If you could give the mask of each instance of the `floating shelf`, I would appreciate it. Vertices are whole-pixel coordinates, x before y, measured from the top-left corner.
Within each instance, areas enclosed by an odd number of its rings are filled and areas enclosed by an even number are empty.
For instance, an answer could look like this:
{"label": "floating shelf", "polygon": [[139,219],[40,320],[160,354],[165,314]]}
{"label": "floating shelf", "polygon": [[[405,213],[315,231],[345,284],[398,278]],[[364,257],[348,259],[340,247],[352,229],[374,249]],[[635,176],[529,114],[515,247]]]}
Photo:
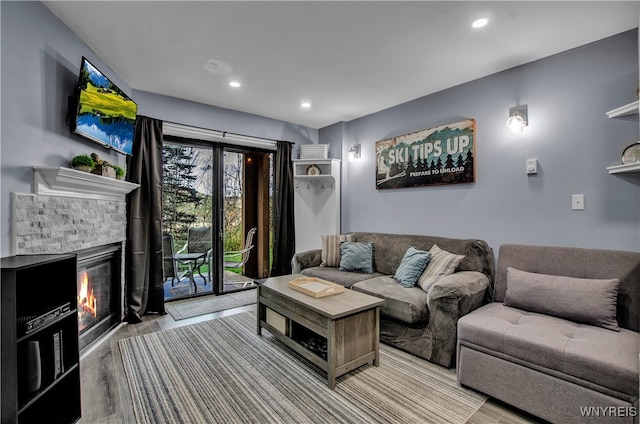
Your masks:
{"label": "floating shelf", "polygon": [[637,100],[633,102],[607,112],[606,113],[609,119],[613,118],[626,116],[637,115],[639,112],[639,101]]}
{"label": "floating shelf", "polygon": [[73,169],[62,167],[46,167],[34,166],[34,193],[37,194],[110,200],[124,200],[128,193],[139,187],[139,184],[128,182]]}
{"label": "floating shelf", "polygon": [[[614,118],[638,115],[640,111],[639,106],[639,101],[637,100],[630,103],[607,112],[606,113],[609,119]],[[640,162],[634,164],[611,166],[606,168],[610,174],[637,173],[640,172]]]}
{"label": "floating shelf", "polygon": [[606,168],[607,170],[610,174],[627,173],[635,173],[640,172],[640,162],[637,163],[625,165],[620,165],[608,167]]}

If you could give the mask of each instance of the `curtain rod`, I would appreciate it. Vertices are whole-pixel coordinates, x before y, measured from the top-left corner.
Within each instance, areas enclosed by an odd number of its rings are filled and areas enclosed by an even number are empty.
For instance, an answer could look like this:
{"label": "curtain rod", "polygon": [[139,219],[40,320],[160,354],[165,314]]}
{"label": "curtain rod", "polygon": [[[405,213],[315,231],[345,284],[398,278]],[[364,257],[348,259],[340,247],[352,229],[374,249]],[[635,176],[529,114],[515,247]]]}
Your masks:
{"label": "curtain rod", "polygon": [[233,133],[225,131],[213,130],[176,123],[163,121],[163,134],[187,138],[235,144],[244,146],[265,148],[275,150],[278,142],[285,142],[291,144],[295,144],[289,141],[269,139]]}

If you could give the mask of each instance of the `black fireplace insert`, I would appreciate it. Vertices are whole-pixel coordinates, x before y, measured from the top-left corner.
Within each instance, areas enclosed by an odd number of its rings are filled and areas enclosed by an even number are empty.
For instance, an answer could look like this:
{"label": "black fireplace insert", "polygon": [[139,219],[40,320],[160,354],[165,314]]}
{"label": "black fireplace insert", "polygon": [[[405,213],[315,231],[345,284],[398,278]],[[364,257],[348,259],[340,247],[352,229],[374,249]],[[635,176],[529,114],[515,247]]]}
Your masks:
{"label": "black fireplace insert", "polygon": [[78,314],[79,336],[79,349],[83,350],[102,335],[109,331],[121,322],[122,310],[122,301],[121,278],[122,248],[121,244],[112,244],[84,250],[78,252]]}

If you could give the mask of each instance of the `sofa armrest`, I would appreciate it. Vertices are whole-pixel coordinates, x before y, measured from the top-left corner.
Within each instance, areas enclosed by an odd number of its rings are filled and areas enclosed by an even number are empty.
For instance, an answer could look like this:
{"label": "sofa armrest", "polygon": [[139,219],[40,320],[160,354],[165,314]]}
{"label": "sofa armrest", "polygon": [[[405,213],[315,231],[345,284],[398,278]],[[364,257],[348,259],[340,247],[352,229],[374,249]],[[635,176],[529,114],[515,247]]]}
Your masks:
{"label": "sofa armrest", "polygon": [[481,306],[485,292],[490,284],[488,277],[482,273],[477,271],[460,271],[441,278],[429,289],[428,296],[428,302],[430,305],[447,299],[446,303],[450,303],[449,300],[456,300],[457,307],[456,310],[458,318]]}
{"label": "sofa armrest", "polygon": [[309,250],[295,253],[291,261],[292,269],[292,273],[296,274],[300,273],[304,269],[321,265],[321,249],[312,249],[314,250]]}
{"label": "sofa armrest", "polygon": [[454,359],[457,339],[457,322],[459,318],[467,314],[481,305],[486,291],[490,283],[488,277],[481,272],[473,271],[461,271],[441,278],[427,291],[427,304],[429,311],[429,321],[427,325],[427,331],[431,335],[432,347],[431,360],[446,366],[451,366],[455,363]]}

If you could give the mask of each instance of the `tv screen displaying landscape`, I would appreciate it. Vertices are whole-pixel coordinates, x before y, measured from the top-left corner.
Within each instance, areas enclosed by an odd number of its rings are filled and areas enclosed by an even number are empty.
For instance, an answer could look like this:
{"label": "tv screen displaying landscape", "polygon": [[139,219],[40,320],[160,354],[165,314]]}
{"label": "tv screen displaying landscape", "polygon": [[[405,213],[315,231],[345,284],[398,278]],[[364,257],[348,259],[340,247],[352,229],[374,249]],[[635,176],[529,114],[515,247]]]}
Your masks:
{"label": "tv screen displaying landscape", "polygon": [[131,155],[137,109],[137,104],[133,101],[102,73],[83,57],[79,80],[79,99],[74,132],[115,149],[120,152]]}

